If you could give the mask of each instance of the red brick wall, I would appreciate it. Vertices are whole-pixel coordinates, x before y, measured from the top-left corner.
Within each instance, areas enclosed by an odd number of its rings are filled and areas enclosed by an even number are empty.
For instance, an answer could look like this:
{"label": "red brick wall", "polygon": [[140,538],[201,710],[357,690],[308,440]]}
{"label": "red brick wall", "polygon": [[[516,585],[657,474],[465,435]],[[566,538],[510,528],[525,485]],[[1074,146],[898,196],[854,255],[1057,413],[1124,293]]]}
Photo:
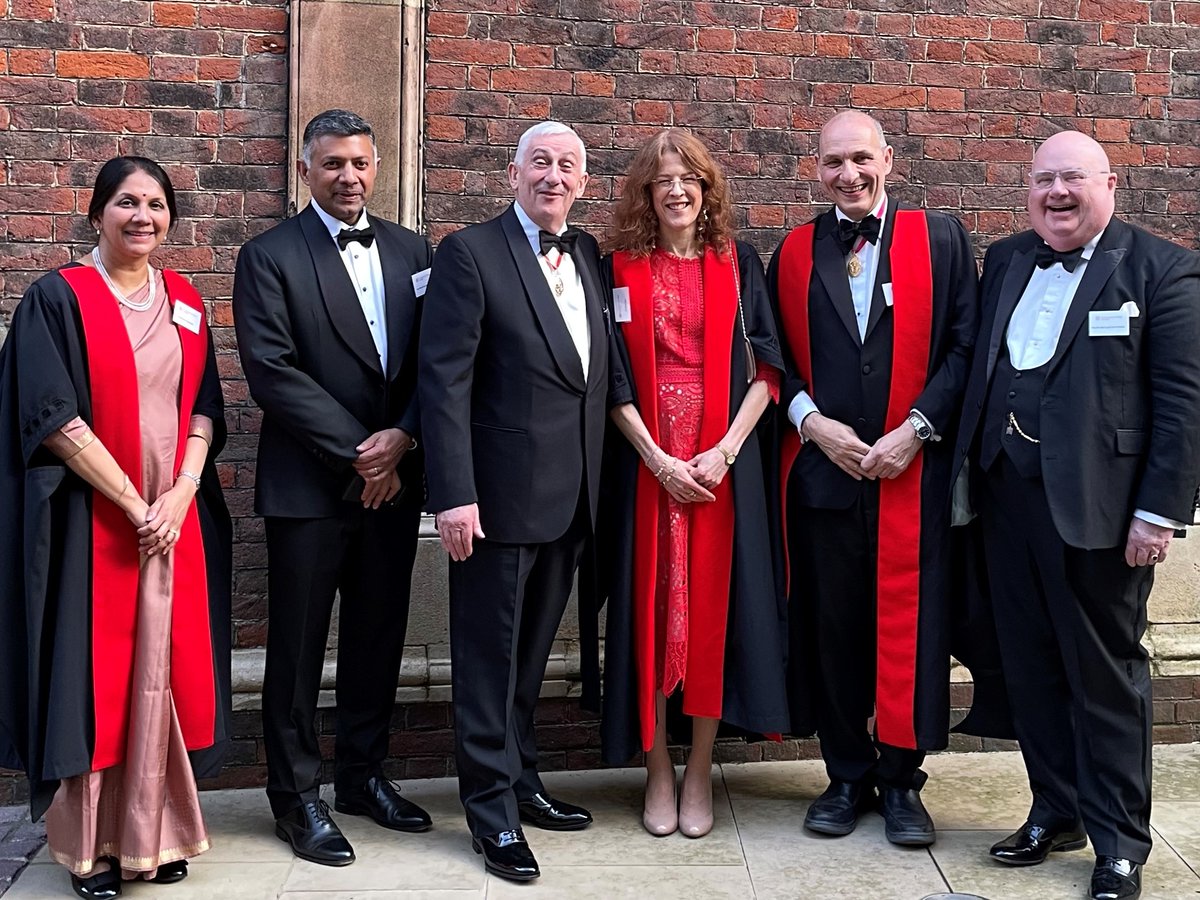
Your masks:
{"label": "red brick wall", "polygon": [[813,188],[815,131],[834,110],[850,106],[876,112],[896,149],[895,193],[908,200],[959,213],[981,247],[1023,225],[1024,176],[1035,141],[1065,127],[1078,128],[1104,142],[1121,178],[1120,213],[1186,245],[1195,246],[1200,128],[1200,3],[1171,0],[808,0],[788,4],[612,0],[429,0],[427,89],[427,218],[435,235],[498,208],[507,189],[499,172],[526,119],[550,116],[577,125],[588,143],[593,180],[583,218],[597,227],[632,150],[665,124],[689,126],[703,137],[733,177],[745,234],[769,254],[784,230],[809,218],[819,197]]}
{"label": "red brick wall", "polygon": [[[500,210],[509,193],[503,170],[518,134],[533,120],[551,116],[576,124],[590,146],[593,180],[579,217],[597,228],[633,149],[666,123],[692,127],[710,144],[733,179],[744,233],[765,253],[815,209],[812,154],[817,127],[834,110],[848,105],[878,112],[897,150],[896,195],[961,214],[980,247],[1022,225],[1023,173],[1034,141],[1061,127],[1078,127],[1105,142],[1121,176],[1120,205],[1123,214],[1187,245],[1195,245],[1200,134],[1200,2],[1188,0],[821,0],[826,5],[617,0],[428,0],[425,213],[434,237]],[[31,279],[89,247],[90,236],[82,215],[99,162],[119,152],[143,153],[164,162],[178,188],[183,220],[159,259],[191,275],[209,303],[226,381],[231,439],[221,470],[237,520],[235,626],[238,645],[253,646],[262,640],[265,584],[260,524],[250,516],[257,411],[248,406],[233,347],[229,299],[235,252],[242,241],[284,215],[286,182],[287,14],[285,1],[151,2],[144,0],[0,0],[0,337],[14,302]]]}

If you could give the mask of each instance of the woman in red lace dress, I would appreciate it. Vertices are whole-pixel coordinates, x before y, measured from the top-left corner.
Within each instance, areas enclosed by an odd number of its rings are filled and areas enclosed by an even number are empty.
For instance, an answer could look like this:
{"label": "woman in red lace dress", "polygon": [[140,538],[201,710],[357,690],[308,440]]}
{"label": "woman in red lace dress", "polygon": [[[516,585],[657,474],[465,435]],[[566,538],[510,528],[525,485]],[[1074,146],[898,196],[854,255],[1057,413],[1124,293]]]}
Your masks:
{"label": "woman in red lace dress", "polygon": [[[771,400],[777,399],[782,363],[772,326],[761,263],[752,247],[735,243],[727,182],[704,146],[690,133],[673,129],[656,136],[634,156],[615,212],[612,238],[613,316],[618,324],[612,418],[641,461],[625,471],[633,495],[631,521],[610,595],[606,648],[605,739],[607,758],[628,757],[634,734],[646,754],[645,828],[659,836],[679,829],[692,838],[707,834],[713,823],[711,780],[712,748],[720,720],[760,734],[788,729],[784,683],[784,605],[757,429]],[[692,746],[676,807],[675,772],[667,749],[666,698],[681,690],[683,714],[692,717]]]}

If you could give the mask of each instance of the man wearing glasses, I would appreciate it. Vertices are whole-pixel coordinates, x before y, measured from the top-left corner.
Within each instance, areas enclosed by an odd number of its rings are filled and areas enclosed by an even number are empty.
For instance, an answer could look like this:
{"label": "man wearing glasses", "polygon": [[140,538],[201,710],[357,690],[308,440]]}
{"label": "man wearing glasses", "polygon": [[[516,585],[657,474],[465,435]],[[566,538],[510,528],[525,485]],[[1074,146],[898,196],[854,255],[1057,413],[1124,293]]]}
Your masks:
{"label": "man wearing glasses", "polygon": [[996,242],[986,254],[981,289],[984,304],[955,459],[969,459],[972,494],[982,525],[1004,673],[1034,800],[1027,821],[1017,832],[990,848],[993,859],[1011,865],[1037,865],[1052,851],[1081,849],[1089,837],[1097,856],[1089,894],[1096,900],[1139,897],[1142,867],[1150,851],[1151,685],[1147,656],[1140,644],[1154,569],[1168,554],[1173,530],[1189,518],[1200,465],[1200,263],[1194,254],[1114,217],[1116,176],[1100,144],[1076,131],[1052,135],[1034,154],[1027,205],[1033,230]]}

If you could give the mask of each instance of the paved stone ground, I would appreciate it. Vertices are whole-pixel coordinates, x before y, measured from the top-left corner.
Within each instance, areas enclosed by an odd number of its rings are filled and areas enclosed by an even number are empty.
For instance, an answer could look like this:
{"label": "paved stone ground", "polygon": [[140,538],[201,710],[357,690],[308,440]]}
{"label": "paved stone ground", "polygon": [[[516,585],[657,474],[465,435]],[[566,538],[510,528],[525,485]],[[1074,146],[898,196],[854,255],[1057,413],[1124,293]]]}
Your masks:
{"label": "paved stone ground", "polygon": [[[1084,900],[1094,858],[1090,850],[1055,854],[1042,866],[1015,870],[994,864],[985,856],[989,845],[1022,823],[1030,798],[1018,753],[945,753],[928,759],[929,783],[922,793],[938,827],[938,841],[931,849],[900,849],[885,842],[881,819],[872,812],[848,838],[826,839],[804,833],[801,825],[805,808],[825,786],[823,766],[814,760],[720,765],[714,771],[716,826],[707,839],[651,838],[640,826],[641,771],[637,769],[550,773],[545,779],[550,792],[590,807],[597,822],[583,835],[528,831],[544,875],[532,885],[515,885],[486,876],[470,847],[453,779],[403,782],[403,792],[430,810],[436,827],[425,835],[397,835],[360,818],[335,815],[359,855],[354,865],[339,870],[297,861],[275,835],[261,790],[209,792],[201,795],[214,848],[196,860],[186,881],[171,888],[135,882],[124,887],[126,900],[278,900],[502,900],[513,897],[576,900],[623,898],[675,900],[918,900],[952,890],[994,900]],[[1200,744],[1155,747],[1154,851],[1144,874],[1143,900],[1200,900]],[[59,900],[72,896],[68,874],[42,851],[22,872],[4,900]],[[7,834],[0,858],[38,838],[28,822],[9,813],[0,826]]]}
{"label": "paved stone ground", "polygon": [[44,826],[40,824],[32,824],[29,820],[28,808],[24,806],[18,807],[0,807],[0,896],[5,893],[33,855],[39,851],[44,843],[45,835]]}

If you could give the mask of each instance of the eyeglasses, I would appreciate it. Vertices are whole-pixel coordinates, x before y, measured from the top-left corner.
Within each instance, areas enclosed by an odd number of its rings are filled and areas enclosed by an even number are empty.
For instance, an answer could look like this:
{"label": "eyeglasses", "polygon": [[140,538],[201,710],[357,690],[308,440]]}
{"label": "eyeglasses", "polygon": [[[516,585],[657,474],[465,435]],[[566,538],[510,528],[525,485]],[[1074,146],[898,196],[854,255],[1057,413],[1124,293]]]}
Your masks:
{"label": "eyeglasses", "polygon": [[1096,172],[1080,169],[1068,169],[1056,171],[1035,171],[1030,173],[1029,182],[1035,188],[1044,190],[1052,188],[1056,180],[1061,179],[1065,187],[1078,187],[1082,185],[1093,175],[1103,174],[1107,176],[1108,172]]}
{"label": "eyeglasses", "polygon": [[703,178],[690,173],[689,175],[670,177],[660,177],[653,179],[650,183],[653,190],[664,193],[670,192],[677,183],[682,190],[703,186]]}

